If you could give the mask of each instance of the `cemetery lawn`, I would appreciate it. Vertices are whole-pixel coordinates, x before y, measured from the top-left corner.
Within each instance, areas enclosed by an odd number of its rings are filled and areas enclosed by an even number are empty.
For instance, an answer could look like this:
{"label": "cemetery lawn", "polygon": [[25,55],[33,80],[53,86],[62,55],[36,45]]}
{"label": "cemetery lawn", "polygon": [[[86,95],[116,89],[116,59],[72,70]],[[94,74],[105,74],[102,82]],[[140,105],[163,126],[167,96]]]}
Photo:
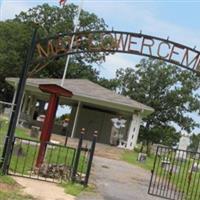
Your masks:
{"label": "cemetery lawn", "polygon": [[80,184],[76,183],[69,182],[65,182],[60,184],[63,188],[64,187],[66,195],[67,194],[71,194],[69,195],[77,196],[81,194],[83,192],[95,192],[95,187],[93,185],[89,185],[86,187]]}
{"label": "cemetery lawn", "polygon": [[34,198],[32,196],[23,194],[21,191],[20,185],[15,182],[10,176],[4,176],[0,175],[0,199],[3,200],[34,200]]}
{"label": "cemetery lawn", "polygon": [[[164,180],[164,179],[169,181],[177,190],[178,191],[185,191],[186,194],[187,192],[188,199],[192,200],[194,199],[196,200],[198,195],[200,196],[200,188],[196,188],[200,186],[199,183],[200,179],[200,172],[195,173],[191,173],[187,170],[185,169],[191,169],[192,167],[193,160],[191,159],[186,159],[188,160],[180,164],[179,160],[178,162],[177,160],[177,166],[181,165],[180,172],[176,174],[171,174],[168,172],[164,173],[163,168],[159,167],[158,166],[157,176],[159,177],[163,177],[160,179]],[[129,163],[140,167],[146,170],[151,171],[153,168],[155,155],[151,155],[149,158],[148,156],[146,161],[141,163],[137,161],[138,153],[139,152],[125,150],[123,154],[122,155],[122,160]],[[158,162],[157,162],[156,167],[157,169],[157,166]],[[173,156],[168,156],[171,157],[175,157]],[[176,162],[173,163],[176,164]]]}
{"label": "cemetery lawn", "polygon": [[144,162],[138,162],[137,160],[138,156],[138,152],[135,151],[125,150],[121,157],[123,161],[127,162],[134,165],[138,166],[145,169],[149,171],[153,169],[154,159],[154,158],[156,156],[152,155],[149,157],[146,158],[148,159]]}
{"label": "cemetery lawn", "polygon": [[[21,173],[25,175],[29,174],[33,169],[34,167],[36,157],[37,159],[38,150],[38,146],[25,144],[20,142],[21,140],[16,139],[17,143],[16,143],[14,148],[13,153],[11,160],[10,170],[11,170],[17,173]],[[71,166],[72,161],[73,162],[75,150],[68,148],[62,148],[56,147],[53,149],[47,148],[47,151],[45,159],[48,163],[55,164],[55,163],[59,164],[63,164],[64,162],[67,166]],[[17,127],[15,132],[15,136],[25,139],[30,140],[39,141],[39,139],[35,138],[33,139],[29,134],[30,130],[25,128],[21,128]],[[8,125],[7,120],[4,120],[1,125],[0,132],[0,156],[2,155],[4,139],[6,135],[8,127]],[[79,161],[78,171],[86,172],[86,165],[87,167],[85,156],[81,154],[80,163]],[[17,156],[17,152],[14,152],[16,146],[21,146],[22,148],[22,156]]]}

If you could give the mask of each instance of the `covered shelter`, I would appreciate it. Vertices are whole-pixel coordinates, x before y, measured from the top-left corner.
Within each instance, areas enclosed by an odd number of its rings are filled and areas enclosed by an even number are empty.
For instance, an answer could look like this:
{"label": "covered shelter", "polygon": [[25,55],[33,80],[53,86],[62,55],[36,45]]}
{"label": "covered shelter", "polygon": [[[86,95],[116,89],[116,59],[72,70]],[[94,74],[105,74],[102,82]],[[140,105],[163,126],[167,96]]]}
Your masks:
{"label": "covered shelter", "polygon": [[[154,109],[141,103],[124,96],[120,95],[97,84],[85,79],[66,79],[62,88],[73,93],[72,97],[61,96],[59,100],[59,105],[67,105],[71,106],[71,110],[69,128],[70,137],[79,137],[81,127],[86,129],[86,139],[90,140],[94,131],[98,130],[98,138],[97,142],[106,144],[110,144],[110,140],[113,130],[113,123],[112,119],[123,118],[126,122],[125,127],[121,128],[122,136],[121,140],[126,141],[121,145],[128,149],[133,149],[136,144],[142,118],[152,113]],[[36,121],[34,115],[37,102],[48,102],[50,95],[51,94],[42,92],[39,88],[39,85],[48,84],[60,85],[61,79],[28,78],[26,84],[23,103],[21,107],[20,121],[24,122],[30,126],[37,125],[41,122]],[[6,78],[7,82],[16,88],[18,82],[18,78]],[[54,124],[54,133],[60,134],[61,125]],[[39,107],[39,111],[43,108]]]}

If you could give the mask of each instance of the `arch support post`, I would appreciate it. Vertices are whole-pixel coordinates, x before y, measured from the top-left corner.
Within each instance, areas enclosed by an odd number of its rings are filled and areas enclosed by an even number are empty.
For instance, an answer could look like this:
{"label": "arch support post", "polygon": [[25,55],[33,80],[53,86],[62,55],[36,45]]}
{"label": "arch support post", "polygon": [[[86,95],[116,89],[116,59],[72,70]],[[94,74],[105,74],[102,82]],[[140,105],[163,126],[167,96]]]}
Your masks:
{"label": "arch support post", "polygon": [[42,128],[40,139],[40,145],[38,154],[36,163],[36,167],[39,168],[42,164],[45,156],[47,144],[50,140],[51,134],[53,128],[54,120],[55,117],[58,104],[59,98],[56,94],[52,94],[50,98],[47,111],[44,122]]}

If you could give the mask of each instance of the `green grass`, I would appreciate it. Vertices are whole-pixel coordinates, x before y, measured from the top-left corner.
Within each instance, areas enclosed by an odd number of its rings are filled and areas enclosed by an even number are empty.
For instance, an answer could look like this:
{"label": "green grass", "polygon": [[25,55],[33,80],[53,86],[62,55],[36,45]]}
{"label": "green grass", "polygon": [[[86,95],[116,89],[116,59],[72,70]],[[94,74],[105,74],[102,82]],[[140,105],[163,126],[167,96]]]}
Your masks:
{"label": "green grass", "polygon": [[9,176],[4,175],[0,175],[0,183],[4,183],[7,184],[12,185],[16,184],[16,181],[12,178]]}
{"label": "green grass", "polygon": [[157,160],[155,167],[157,170],[158,168],[157,175],[159,177],[161,177],[160,180],[164,180],[167,184],[167,182],[171,184],[177,191],[178,192],[182,193],[184,190],[184,192],[187,197],[187,199],[193,200],[193,199],[197,200],[199,198],[195,198],[200,195],[200,186],[198,182],[200,177],[200,172],[192,172],[190,171],[192,167],[193,163],[193,159],[187,159],[187,160],[183,162],[173,159],[175,158],[175,154],[174,152],[170,152],[168,155],[169,160],[172,157],[171,162],[173,165],[174,166],[179,166],[179,172],[177,173],[172,172],[172,173],[163,169],[160,165],[161,165],[161,161],[165,158],[161,157],[158,157]]}
{"label": "green grass", "polygon": [[153,168],[154,160],[154,156],[152,155],[149,157],[147,157],[147,160],[143,162],[141,162],[137,161],[138,155],[138,153],[134,151],[127,150],[126,149],[122,155],[122,160],[123,160],[131,164],[138,166],[147,170],[152,170]]}
{"label": "green grass", "polygon": [[67,182],[65,183],[60,184],[61,186],[65,188],[65,193],[68,194],[75,196],[81,195],[79,194],[82,192],[94,192],[94,187],[92,186],[84,187],[83,185],[76,183]]}
{"label": "green grass", "polygon": [[16,182],[16,181],[9,176],[4,176],[0,175],[0,199],[3,200],[33,200],[34,198],[29,195],[25,195],[21,193],[20,187]]}
{"label": "green grass", "polygon": [[[11,159],[10,169],[11,171],[26,175],[30,174],[31,171],[33,171],[37,157],[38,153],[38,146],[36,146],[25,144],[21,144],[19,141],[19,143],[15,145]],[[45,163],[54,164],[58,164],[67,166],[71,169],[73,161],[75,155],[75,151],[73,149],[67,148],[62,148],[56,147],[54,148],[47,148],[45,157],[44,162]],[[81,172],[85,173],[87,164],[84,155],[82,155],[78,167],[78,171]],[[22,155],[18,156],[15,149],[20,147],[21,145],[22,151]]]}
{"label": "green grass", "polygon": [[[1,123],[0,130],[0,156],[2,155],[3,147],[3,145],[5,138],[6,135],[8,130],[8,120],[0,118],[0,125]],[[28,133],[29,130],[24,128],[16,128],[15,132],[15,136],[20,137],[22,137],[26,139],[32,139],[30,135]]]}
{"label": "green grass", "polygon": [[[10,169],[18,173],[22,173],[26,175],[30,173],[34,168],[34,167],[38,152],[38,146],[30,145],[28,145],[23,143],[22,144],[20,139],[16,139],[16,141],[11,161]],[[74,150],[72,149],[55,147],[54,149],[47,148],[47,149],[44,162],[54,164],[64,164],[67,166],[71,167],[73,159],[74,154]],[[0,156],[2,153],[3,147],[3,143],[8,127],[8,121],[4,119],[3,120],[1,119],[0,140]],[[34,139],[27,133],[31,130],[27,129],[21,128],[16,128],[15,135],[18,137],[25,139]],[[78,167],[78,171],[81,172],[85,173],[86,171],[86,164],[85,155],[81,155],[80,159],[80,163]],[[21,147],[22,151],[22,155],[21,156],[17,156],[16,150],[15,152],[16,147]],[[38,141],[37,138],[36,141]]]}
{"label": "green grass", "polygon": [[0,189],[0,199],[3,200],[34,200],[34,198],[29,195],[24,195],[20,194],[20,192],[16,190],[14,191],[1,191]]}
{"label": "green grass", "polygon": [[[200,185],[198,185],[198,181],[200,177],[200,172],[192,173],[192,175],[190,173],[188,170],[192,168],[193,160],[189,159],[182,163],[179,161],[172,159],[171,162],[174,165],[180,166],[179,172],[177,173],[171,173],[168,171],[164,170],[161,166],[161,161],[164,160],[164,156],[160,156],[162,157],[158,157],[156,162],[155,169],[157,169],[156,175],[158,176],[157,181],[163,182],[163,180],[165,184],[170,183],[170,187],[173,186],[176,190],[181,192],[184,191],[187,193],[187,199],[193,200],[193,199],[197,200],[196,196],[200,195]],[[149,171],[153,169],[154,161],[155,156],[151,155],[153,156],[147,157],[146,161],[142,163],[137,161],[138,153],[134,151],[125,151],[122,155],[122,160],[123,160],[129,163],[140,167]],[[175,158],[174,152],[173,151],[165,155],[169,158]],[[190,183],[188,182],[190,176],[191,175],[191,179]]]}

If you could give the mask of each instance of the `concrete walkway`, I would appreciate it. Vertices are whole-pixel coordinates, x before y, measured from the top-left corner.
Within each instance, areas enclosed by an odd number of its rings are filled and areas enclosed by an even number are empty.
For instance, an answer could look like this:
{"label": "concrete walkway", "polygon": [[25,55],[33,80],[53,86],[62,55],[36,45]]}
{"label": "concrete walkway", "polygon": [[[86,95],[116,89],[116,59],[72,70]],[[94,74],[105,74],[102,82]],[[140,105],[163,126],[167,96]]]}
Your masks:
{"label": "concrete walkway", "polygon": [[34,197],[35,199],[40,200],[75,200],[75,197],[70,195],[68,195],[64,192],[64,188],[63,188],[52,183],[42,181],[34,180],[26,178],[16,177],[13,176],[14,179],[23,187],[23,191],[27,194],[28,194]]}
{"label": "concrete walkway", "polygon": [[153,197],[147,194],[149,181],[150,177],[150,173],[143,169],[136,166],[134,166],[122,161],[109,159],[100,157],[95,157],[94,162],[94,167],[92,175],[92,182],[96,184],[98,193],[96,197],[92,196],[92,197],[85,195],[81,196],[78,200],[136,200],[157,200],[161,198]]}

